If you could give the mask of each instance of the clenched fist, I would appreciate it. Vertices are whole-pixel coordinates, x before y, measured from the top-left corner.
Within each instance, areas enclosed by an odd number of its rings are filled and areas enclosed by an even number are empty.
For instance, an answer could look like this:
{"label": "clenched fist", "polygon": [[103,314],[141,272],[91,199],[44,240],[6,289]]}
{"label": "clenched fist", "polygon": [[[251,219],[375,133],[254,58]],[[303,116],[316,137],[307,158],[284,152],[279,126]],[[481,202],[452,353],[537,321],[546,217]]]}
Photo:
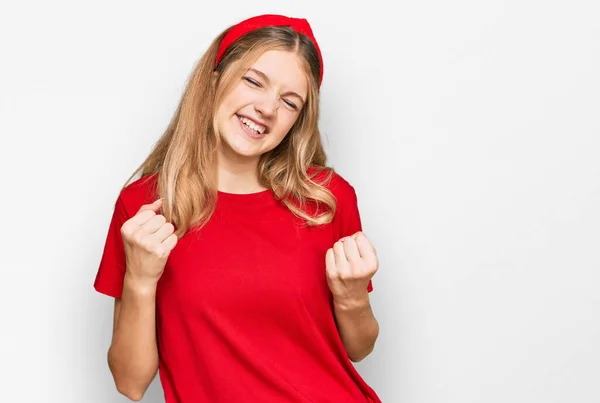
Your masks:
{"label": "clenched fist", "polygon": [[164,270],[168,256],[178,241],[173,224],[166,222],[166,218],[162,214],[157,214],[162,204],[162,199],[159,199],[150,204],[142,205],[138,212],[121,226],[121,230],[126,256],[126,274],[137,284],[147,287],[155,287]]}
{"label": "clenched fist", "polygon": [[359,231],[351,236],[345,237],[334,243],[333,247],[327,250],[326,255],[326,261],[327,279],[328,285],[335,299],[339,301],[352,301],[364,298],[369,281],[378,269],[379,263],[375,249],[364,233]]}

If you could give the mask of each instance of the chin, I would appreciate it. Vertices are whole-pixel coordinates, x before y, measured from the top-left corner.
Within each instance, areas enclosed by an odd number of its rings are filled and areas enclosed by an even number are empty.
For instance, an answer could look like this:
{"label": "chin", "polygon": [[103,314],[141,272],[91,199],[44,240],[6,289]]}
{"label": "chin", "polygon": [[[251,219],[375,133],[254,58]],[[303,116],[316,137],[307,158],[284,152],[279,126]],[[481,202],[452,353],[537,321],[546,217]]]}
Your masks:
{"label": "chin", "polygon": [[237,155],[249,158],[258,157],[260,156],[260,153],[246,149],[241,149],[238,147],[233,147],[232,149]]}
{"label": "chin", "polygon": [[227,132],[222,136],[223,144],[231,151],[236,154],[246,157],[257,157],[261,154],[256,146],[252,146],[247,140],[243,138],[244,133],[235,132],[235,129]]}

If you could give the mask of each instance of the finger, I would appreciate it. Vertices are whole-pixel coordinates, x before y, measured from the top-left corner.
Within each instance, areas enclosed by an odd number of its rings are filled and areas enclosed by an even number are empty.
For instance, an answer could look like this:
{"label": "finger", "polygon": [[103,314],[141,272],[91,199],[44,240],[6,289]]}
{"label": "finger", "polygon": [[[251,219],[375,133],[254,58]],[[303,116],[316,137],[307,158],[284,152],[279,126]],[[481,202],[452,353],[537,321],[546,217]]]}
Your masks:
{"label": "finger", "polygon": [[335,264],[335,253],[333,249],[334,248],[329,248],[326,253],[326,267],[329,272],[333,273],[335,270],[336,265]]}
{"label": "finger", "polygon": [[142,205],[138,211],[139,212],[146,210],[150,210],[148,209],[155,211],[155,212],[159,210],[162,205],[162,198],[160,198],[149,204],[146,204]]}
{"label": "finger", "polygon": [[159,199],[152,203],[142,205],[138,211],[130,220],[134,225],[139,226],[143,225],[156,215],[162,204],[162,199]]}
{"label": "finger", "polygon": [[157,242],[162,242],[171,235],[174,231],[174,225],[170,223],[165,221],[152,235]]}
{"label": "finger", "polygon": [[174,233],[169,236],[162,242],[167,248],[170,251],[175,247],[178,241],[178,238],[176,234]]}
{"label": "finger", "polygon": [[370,254],[376,254],[374,246],[371,243],[366,236],[362,233],[361,233],[356,236],[355,240],[359,251],[361,256],[364,257],[368,256]]}
{"label": "finger", "polygon": [[342,242],[344,247],[345,254],[349,262],[354,262],[360,260],[361,256],[359,249],[358,249],[356,241],[352,238],[350,237],[348,238],[347,238]]}
{"label": "finger", "polygon": [[[166,222],[166,218],[160,214],[154,214],[148,221],[141,225],[140,229],[149,234],[154,234],[162,228],[163,228]],[[165,239],[168,234],[166,234],[158,241],[161,242]]]}
{"label": "finger", "polygon": [[333,248],[335,255],[335,261],[336,267],[341,270],[341,269],[346,267],[348,264],[344,249],[343,242],[339,241],[334,243]]}

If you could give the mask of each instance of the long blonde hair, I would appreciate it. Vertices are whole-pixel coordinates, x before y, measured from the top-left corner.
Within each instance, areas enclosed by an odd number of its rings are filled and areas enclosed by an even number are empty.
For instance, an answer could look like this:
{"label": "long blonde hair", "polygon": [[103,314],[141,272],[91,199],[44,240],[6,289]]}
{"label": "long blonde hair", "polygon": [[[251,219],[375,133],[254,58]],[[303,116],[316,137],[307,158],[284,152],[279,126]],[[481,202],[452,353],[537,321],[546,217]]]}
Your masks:
{"label": "long blonde hair", "polygon": [[[237,82],[248,67],[265,51],[275,49],[294,51],[299,55],[309,81],[309,89],[306,102],[296,122],[278,146],[260,156],[258,167],[259,179],[262,186],[272,189],[275,195],[291,212],[305,221],[307,225],[319,225],[331,222],[336,209],[336,197],[326,188],[326,183],[334,173],[334,168],[326,166],[327,158],[322,145],[318,126],[319,112],[319,97],[318,82],[320,71],[318,55],[311,41],[305,36],[288,27],[268,27],[255,30],[245,35],[229,47],[216,69],[214,63],[220,42],[231,27],[229,27],[215,39],[193,69],[180,102],[168,126],[147,157],[126,181],[124,189],[134,176],[141,171],[141,177],[157,173],[156,188],[156,197],[163,197],[162,213],[168,221],[175,225],[177,237],[182,237],[189,228],[199,229],[210,219],[216,207],[217,195],[217,151],[221,141],[214,126],[214,115],[216,107],[224,96]],[[315,215],[310,214],[303,209],[309,201],[317,206]],[[317,175],[324,180],[313,180]],[[328,173],[324,176],[319,174],[324,171]],[[219,74],[215,80],[215,69]]]}

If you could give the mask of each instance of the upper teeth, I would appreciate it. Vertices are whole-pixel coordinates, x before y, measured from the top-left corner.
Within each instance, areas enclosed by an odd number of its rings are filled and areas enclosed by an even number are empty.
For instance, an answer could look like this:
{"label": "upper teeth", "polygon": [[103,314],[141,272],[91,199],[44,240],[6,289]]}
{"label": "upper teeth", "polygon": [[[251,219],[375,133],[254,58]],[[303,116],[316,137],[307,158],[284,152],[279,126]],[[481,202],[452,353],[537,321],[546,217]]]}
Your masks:
{"label": "upper teeth", "polygon": [[260,134],[265,133],[263,132],[267,129],[264,126],[257,124],[251,120],[244,117],[237,116],[239,117],[239,118],[242,122],[253,130]]}

